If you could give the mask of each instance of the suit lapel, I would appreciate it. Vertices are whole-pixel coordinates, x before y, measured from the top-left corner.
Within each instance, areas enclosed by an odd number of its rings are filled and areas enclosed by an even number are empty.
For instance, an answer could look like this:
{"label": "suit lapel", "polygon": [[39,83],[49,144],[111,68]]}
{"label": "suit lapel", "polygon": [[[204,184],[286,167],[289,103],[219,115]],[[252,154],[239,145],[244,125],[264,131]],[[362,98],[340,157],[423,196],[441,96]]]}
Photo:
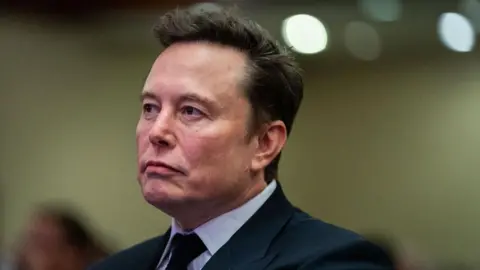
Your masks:
{"label": "suit lapel", "polygon": [[136,269],[153,270],[157,269],[157,267],[160,261],[162,255],[167,245],[168,241],[170,237],[171,229],[169,228],[167,232],[163,235],[153,241],[152,242],[150,246],[145,248],[144,251],[145,252],[142,257],[146,259],[142,262],[142,266]]}
{"label": "suit lapel", "polygon": [[218,250],[215,254],[208,262],[203,269],[206,270],[229,269],[262,269],[274,258],[275,254],[266,255],[271,243],[282,229],[294,212],[294,207],[289,203],[284,194],[280,185],[278,185],[275,191],[260,209],[242,226],[223,247]]}

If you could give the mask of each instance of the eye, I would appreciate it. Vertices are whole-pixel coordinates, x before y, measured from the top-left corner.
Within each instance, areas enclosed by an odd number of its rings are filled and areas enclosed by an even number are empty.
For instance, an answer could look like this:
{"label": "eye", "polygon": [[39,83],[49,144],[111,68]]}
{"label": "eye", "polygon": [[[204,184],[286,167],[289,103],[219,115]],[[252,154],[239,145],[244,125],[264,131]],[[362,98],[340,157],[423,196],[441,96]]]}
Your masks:
{"label": "eye", "polygon": [[144,104],[143,107],[143,111],[146,112],[151,112],[152,108],[153,110],[153,105],[151,104]]}
{"label": "eye", "polygon": [[202,111],[192,106],[186,106],[182,108],[182,113],[189,117],[191,117],[196,118],[201,117],[205,115]]}
{"label": "eye", "polygon": [[146,119],[150,119],[156,117],[156,116],[159,112],[159,110],[158,106],[148,103],[144,103],[142,107],[142,112],[144,116]]}

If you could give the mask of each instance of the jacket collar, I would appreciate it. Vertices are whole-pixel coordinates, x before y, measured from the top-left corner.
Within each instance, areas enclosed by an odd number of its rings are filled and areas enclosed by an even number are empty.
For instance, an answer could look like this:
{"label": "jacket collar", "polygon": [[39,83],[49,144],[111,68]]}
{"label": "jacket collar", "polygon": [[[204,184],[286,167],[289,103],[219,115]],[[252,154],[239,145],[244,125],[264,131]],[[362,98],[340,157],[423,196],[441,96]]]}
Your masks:
{"label": "jacket collar", "polygon": [[226,269],[226,266],[233,265],[242,269],[250,269],[252,265],[267,263],[272,259],[271,256],[266,256],[268,250],[272,242],[281,231],[294,212],[294,208],[286,198],[279,183],[274,192],[261,208],[252,216],[208,262],[203,269],[205,270]]}

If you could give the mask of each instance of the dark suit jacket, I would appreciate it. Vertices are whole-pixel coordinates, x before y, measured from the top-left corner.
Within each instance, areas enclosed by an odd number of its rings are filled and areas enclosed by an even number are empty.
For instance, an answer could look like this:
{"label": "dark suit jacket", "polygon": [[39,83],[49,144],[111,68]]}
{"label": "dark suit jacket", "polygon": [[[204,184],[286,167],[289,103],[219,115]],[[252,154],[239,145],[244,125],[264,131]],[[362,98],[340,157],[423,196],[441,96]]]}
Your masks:
{"label": "dark suit jacket", "polygon": [[[394,270],[392,262],[383,250],[354,233],[326,223],[314,218],[292,206],[285,196],[280,186],[277,186],[276,190],[266,202],[232,237],[205,265],[204,270],[286,270],[292,269],[307,270]],[[163,235],[146,241],[116,254],[94,266],[89,270],[155,270],[169,238],[170,230]]]}

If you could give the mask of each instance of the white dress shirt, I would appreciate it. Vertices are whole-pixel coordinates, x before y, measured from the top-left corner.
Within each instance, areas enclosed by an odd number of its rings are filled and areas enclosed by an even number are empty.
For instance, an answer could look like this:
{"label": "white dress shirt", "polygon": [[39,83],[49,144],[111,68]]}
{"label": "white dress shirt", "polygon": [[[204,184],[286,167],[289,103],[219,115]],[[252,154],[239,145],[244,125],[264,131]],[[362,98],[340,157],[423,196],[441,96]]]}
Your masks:
{"label": "white dress shirt", "polygon": [[177,233],[185,234],[192,233],[196,233],[206,246],[207,250],[192,261],[188,266],[188,270],[199,270],[203,268],[211,257],[240,229],[267,200],[273,193],[277,185],[276,181],[274,180],[259,194],[241,206],[233,210],[211,220],[195,229],[191,232],[186,232],[182,230],[174,220],[172,221],[170,238],[167,244],[163,254],[157,267],[157,270],[165,270],[168,264],[171,254],[171,243],[173,236]]}

